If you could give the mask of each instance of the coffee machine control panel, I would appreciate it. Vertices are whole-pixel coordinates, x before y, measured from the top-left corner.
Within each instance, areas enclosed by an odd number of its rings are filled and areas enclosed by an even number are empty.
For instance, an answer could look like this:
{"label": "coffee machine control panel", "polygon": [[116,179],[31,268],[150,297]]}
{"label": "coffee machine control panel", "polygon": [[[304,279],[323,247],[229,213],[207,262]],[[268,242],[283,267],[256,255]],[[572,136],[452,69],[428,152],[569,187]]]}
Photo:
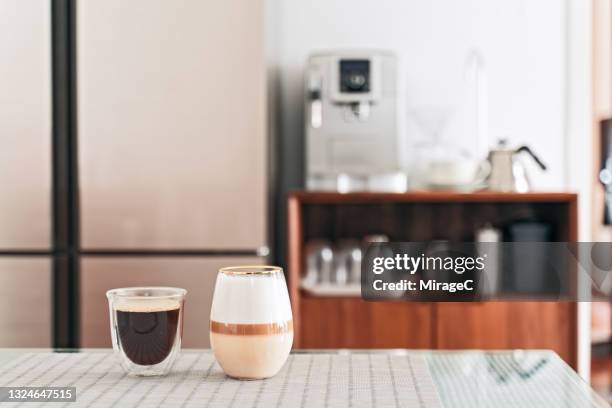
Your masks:
{"label": "coffee machine control panel", "polygon": [[331,80],[330,84],[330,99],[338,103],[359,103],[363,102],[374,103],[380,98],[380,88],[381,84],[380,73],[380,62],[377,56],[372,56],[368,58],[338,58],[334,59],[330,67],[329,76]]}
{"label": "coffee machine control panel", "polygon": [[340,91],[344,93],[367,93],[370,89],[370,61],[362,59],[363,60],[340,60]]}

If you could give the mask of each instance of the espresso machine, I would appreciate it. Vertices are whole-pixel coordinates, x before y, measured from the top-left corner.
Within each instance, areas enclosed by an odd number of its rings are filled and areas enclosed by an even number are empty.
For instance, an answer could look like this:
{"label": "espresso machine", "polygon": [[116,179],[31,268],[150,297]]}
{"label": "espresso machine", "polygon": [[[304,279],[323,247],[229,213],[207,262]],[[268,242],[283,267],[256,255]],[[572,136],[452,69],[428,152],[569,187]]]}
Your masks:
{"label": "espresso machine", "polygon": [[405,191],[407,187],[406,176],[402,170],[402,150],[399,135],[399,104],[397,59],[393,53],[374,50],[348,51],[312,54],[308,60],[305,78],[306,187],[310,190],[327,190],[343,192],[358,191]]}

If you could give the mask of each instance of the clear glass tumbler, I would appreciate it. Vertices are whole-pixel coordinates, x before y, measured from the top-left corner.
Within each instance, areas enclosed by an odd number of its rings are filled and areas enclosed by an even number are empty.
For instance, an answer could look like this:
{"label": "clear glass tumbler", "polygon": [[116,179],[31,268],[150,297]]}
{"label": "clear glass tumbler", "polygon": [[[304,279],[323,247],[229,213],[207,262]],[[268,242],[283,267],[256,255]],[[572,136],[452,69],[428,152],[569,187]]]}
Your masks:
{"label": "clear glass tumbler", "polygon": [[293,343],[293,325],[292,314],[288,292],[282,268],[273,266],[241,266],[223,268],[218,272],[211,311],[210,328],[211,347],[218,362],[228,376],[243,379],[259,379],[271,377],[278,373],[286,361]]}
{"label": "clear glass tumbler", "polygon": [[109,290],[106,294],[109,302],[110,324],[113,347],[120,360],[121,365],[128,374],[139,376],[151,376],[164,375],[168,373],[180,352],[182,338],[184,298],[187,292],[185,289],[166,287],[136,287]]}

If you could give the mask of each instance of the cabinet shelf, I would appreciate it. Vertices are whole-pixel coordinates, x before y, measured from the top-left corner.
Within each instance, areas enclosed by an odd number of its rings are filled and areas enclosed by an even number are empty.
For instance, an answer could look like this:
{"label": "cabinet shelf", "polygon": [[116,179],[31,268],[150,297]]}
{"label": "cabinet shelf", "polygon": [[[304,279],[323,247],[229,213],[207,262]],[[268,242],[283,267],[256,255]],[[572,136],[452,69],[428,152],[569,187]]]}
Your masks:
{"label": "cabinet shelf", "polygon": [[577,194],[563,192],[537,193],[505,193],[489,192],[467,193],[443,192],[377,193],[341,193],[295,191],[290,194],[288,202],[288,282],[294,312],[295,346],[305,348],[385,348],[389,347],[424,348],[474,348],[489,349],[520,348],[546,348],[555,350],[571,365],[575,367],[577,355],[577,321],[576,304],[569,302],[531,302],[517,301],[466,303],[440,302],[365,302],[358,296],[317,296],[300,288],[304,271],[304,246],[311,239],[324,239],[334,242],[341,239],[359,239],[367,235],[385,234],[393,241],[429,241],[433,240],[474,241],[474,231],[488,224],[502,229],[514,221],[528,219],[544,222],[551,226],[552,241],[577,241]]}

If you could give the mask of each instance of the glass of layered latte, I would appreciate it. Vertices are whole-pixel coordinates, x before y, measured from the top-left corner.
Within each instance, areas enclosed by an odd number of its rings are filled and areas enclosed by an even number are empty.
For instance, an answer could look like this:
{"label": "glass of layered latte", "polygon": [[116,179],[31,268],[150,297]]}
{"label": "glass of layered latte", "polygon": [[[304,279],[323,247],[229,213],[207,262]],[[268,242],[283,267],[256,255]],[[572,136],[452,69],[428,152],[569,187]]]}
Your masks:
{"label": "glass of layered latte", "polygon": [[211,311],[210,334],[211,346],[217,361],[228,376],[241,379],[261,379],[271,377],[278,373],[286,361],[292,346],[293,338],[292,314],[287,287],[282,268],[273,266],[241,266],[223,268],[218,272]]}

